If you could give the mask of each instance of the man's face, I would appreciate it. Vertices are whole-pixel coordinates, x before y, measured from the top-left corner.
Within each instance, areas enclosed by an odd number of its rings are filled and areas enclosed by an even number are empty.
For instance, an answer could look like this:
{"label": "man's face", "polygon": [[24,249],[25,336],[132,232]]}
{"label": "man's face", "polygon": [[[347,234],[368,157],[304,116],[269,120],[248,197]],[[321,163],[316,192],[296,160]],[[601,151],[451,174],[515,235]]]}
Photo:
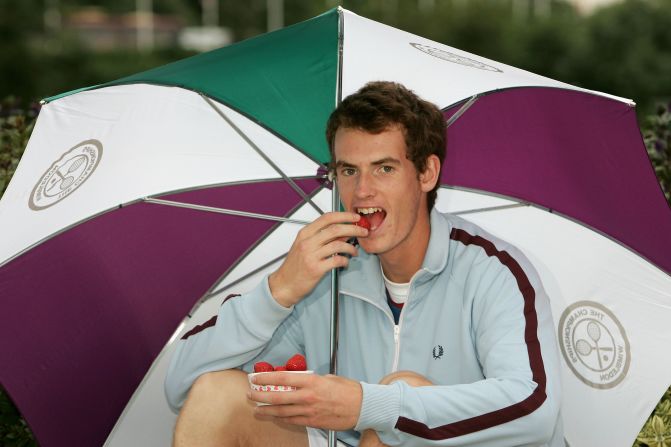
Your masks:
{"label": "man's face", "polygon": [[416,225],[418,218],[428,222],[426,198],[426,187],[420,180],[414,164],[406,157],[407,149],[402,130],[395,125],[378,134],[373,134],[357,129],[341,128],[335,133],[334,148],[337,180],[342,202],[346,209],[366,216],[371,224],[369,236],[358,240],[366,252],[381,255],[396,253],[401,254],[413,249],[413,242],[428,235],[428,225]]}

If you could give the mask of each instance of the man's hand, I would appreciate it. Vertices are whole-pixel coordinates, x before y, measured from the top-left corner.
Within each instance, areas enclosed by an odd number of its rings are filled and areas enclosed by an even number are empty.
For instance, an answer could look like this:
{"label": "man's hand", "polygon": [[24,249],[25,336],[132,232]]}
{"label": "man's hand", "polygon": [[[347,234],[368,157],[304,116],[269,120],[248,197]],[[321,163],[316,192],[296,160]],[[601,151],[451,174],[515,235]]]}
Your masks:
{"label": "man's hand", "polygon": [[348,266],[349,258],[340,254],[358,255],[357,248],[345,241],[352,237],[364,237],[368,235],[368,230],[351,224],[357,222],[360,218],[359,214],[347,212],[326,213],[307,226],[300,230],[287,256],[280,268],[269,276],[269,286],[272,295],[278,303],[285,307],[289,307],[297,303],[314,288],[326,272],[334,268],[344,267]]}
{"label": "man's hand", "polygon": [[351,429],[355,426],[358,420],[362,401],[362,389],[360,383],[349,379],[332,375],[323,376],[312,374],[291,374],[279,372],[255,375],[255,383],[261,385],[281,385],[294,386],[298,390],[289,392],[251,391],[247,395],[253,401],[267,403],[271,405],[255,407],[256,415],[274,418],[281,422],[285,423],[339,431]]}

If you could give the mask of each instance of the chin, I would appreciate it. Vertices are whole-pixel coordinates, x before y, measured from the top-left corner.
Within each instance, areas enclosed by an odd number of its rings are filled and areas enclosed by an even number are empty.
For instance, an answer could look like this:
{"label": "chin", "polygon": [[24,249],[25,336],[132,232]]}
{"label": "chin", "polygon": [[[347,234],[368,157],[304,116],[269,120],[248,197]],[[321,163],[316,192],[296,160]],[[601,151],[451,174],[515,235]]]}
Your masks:
{"label": "chin", "polygon": [[374,254],[376,255],[384,253],[387,250],[381,244],[376,241],[366,241],[360,238],[359,243],[360,247],[364,249],[368,254]]}

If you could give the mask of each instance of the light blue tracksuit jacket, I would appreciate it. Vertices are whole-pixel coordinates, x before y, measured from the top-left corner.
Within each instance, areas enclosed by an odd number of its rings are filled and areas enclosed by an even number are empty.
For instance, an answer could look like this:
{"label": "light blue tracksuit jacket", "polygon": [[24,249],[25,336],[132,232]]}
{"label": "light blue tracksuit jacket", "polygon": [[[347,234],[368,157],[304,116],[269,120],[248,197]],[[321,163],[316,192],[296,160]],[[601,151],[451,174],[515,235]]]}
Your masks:
{"label": "light blue tracksuit jacket", "polygon": [[[422,267],[412,278],[408,300],[396,325],[388,305],[378,257],[360,250],[340,276],[340,324],[338,374],[361,382],[363,390],[362,409],[355,430],[340,433],[338,438],[354,446],[358,443],[359,431],[375,429],[383,442],[391,446],[564,446],[560,411],[560,385],[558,356],[548,298],[532,266],[518,250],[465,220],[433,211],[431,215],[431,237]],[[174,411],[180,409],[193,382],[204,372],[234,368],[251,371],[253,363],[262,360],[281,365],[296,352],[305,353],[309,368],[320,374],[328,374],[329,363],[330,280],[328,274],[309,295],[293,308],[284,308],[272,298],[266,278],[254,291],[225,301],[216,317],[190,331],[180,341],[171,362],[165,385],[168,400]],[[387,386],[376,384],[385,376],[398,370],[411,370],[426,376],[436,386],[412,387],[400,381]]]}

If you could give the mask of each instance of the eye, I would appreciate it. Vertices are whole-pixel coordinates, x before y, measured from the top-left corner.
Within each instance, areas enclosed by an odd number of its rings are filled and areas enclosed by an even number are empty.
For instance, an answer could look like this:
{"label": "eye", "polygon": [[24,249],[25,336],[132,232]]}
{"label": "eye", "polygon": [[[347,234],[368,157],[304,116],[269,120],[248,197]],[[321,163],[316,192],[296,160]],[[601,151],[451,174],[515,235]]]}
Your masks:
{"label": "eye", "polygon": [[355,169],[353,168],[342,168],[339,173],[340,176],[344,176],[345,177],[350,176],[355,174]]}
{"label": "eye", "polygon": [[391,173],[394,171],[394,167],[388,165],[384,165],[380,168],[383,173]]}

